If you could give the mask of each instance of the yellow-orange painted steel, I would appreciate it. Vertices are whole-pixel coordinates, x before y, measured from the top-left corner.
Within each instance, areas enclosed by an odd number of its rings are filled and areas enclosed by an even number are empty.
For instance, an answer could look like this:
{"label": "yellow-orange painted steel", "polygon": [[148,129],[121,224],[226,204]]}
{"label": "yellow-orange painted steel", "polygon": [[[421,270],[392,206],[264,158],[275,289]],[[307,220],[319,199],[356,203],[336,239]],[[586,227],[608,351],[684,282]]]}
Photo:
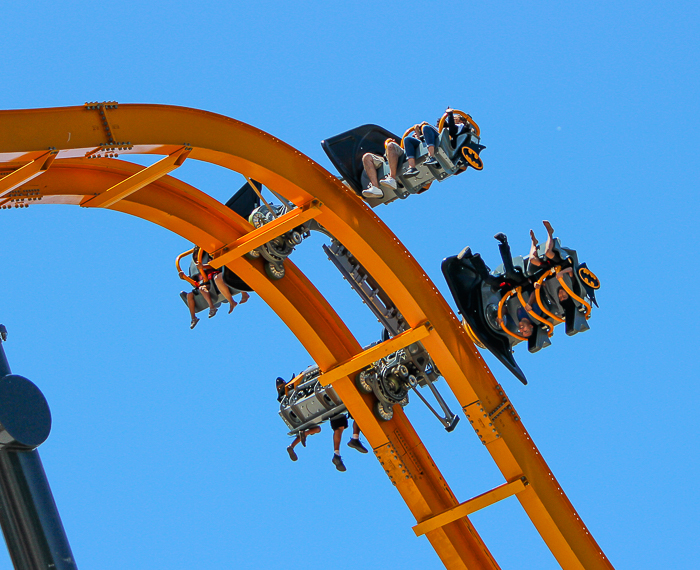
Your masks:
{"label": "yellow-orange painted steel", "polygon": [[[495,380],[451,309],[412,256],[386,226],[356,195],[316,163],[276,138],[236,120],[198,110],[159,105],[121,105],[109,113],[114,139],[131,141],[133,153],[171,154],[186,141],[193,149],[189,156],[237,171],[260,182],[299,206],[317,198],[324,205],[317,220],[345,245],[387,293],[412,328],[429,321],[434,331],[422,341],[463,408],[479,399],[486,410],[494,410],[503,399]],[[516,496],[561,566],[566,569],[610,569],[611,565],[568,500],[516,414],[503,414],[493,421],[501,437],[485,445],[507,482],[524,475],[530,485]],[[304,345],[323,372],[363,351],[334,311],[301,272],[288,261],[285,279],[272,282],[265,277],[261,262],[239,258],[226,265],[244,279],[265,300]],[[459,504],[400,408],[390,422],[378,423],[371,413],[368,397],[361,396],[347,376],[332,385],[362,428],[377,454],[390,450],[408,473],[407,479],[392,479],[418,522]],[[217,201],[180,182],[165,177],[110,207],[155,222],[212,252],[236,241],[251,230],[251,226]],[[53,147],[60,148],[59,160],[84,156],[106,142],[95,112],[78,107],[0,112],[0,161],[23,163],[22,157]],[[112,159],[60,160],[36,181],[43,196],[63,194],[63,204],[99,193],[140,169]],[[426,534],[447,568],[499,568],[467,519],[461,519]]]}
{"label": "yellow-orange painted steel", "polygon": [[[251,261],[240,258],[227,266],[244,279],[275,311],[304,345],[321,368],[327,370],[361,352],[362,348],[323,297],[294,265],[287,259],[285,279],[272,282],[265,276],[261,259]],[[397,482],[397,488],[417,520],[459,504],[401,409],[397,410],[393,421],[380,423],[372,414],[370,397],[359,394],[352,381],[345,378],[334,383],[334,388],[360,425],[370,445],[375,449],[391,444],[408,465],[409,478]],[[160,225],[207,249],[232,241],[235,234],[243,235],[252,229],[252,225],[212,198],[179,180],[166,176],[152,184],[145,190],[114,204],[111,209],[137,216]],[[85,196],[94,194],[97,189],[106,189],[139,171],[142,167],[123,161],[107,159],[65,159],[57,162],[40,187],[44,201],[79,204]],[[468,520],[462,520],[430,534],[428,538],[447,568],[495,570],[499,567]],[[160,209],[162,204],[167,204],[167,210]]]}
{"label": "yellow-orange painted steel", "polygon": [[311,219],[317,217],[320,213],[320,205],[316,199],[300,208],[296,208],[265,225],[250,232],[243,237],[213,253],[213,259],[208,264],[215,268],[220,268],[248,252],[264,244]]}
{"label": "yellow-orange painted steel", "polygon": [[32,161],[24,165],[0,179],[0,198],[38,176],[49,168],[53,161],[57,153],[56,151],[48,151]]}
{"label": "yellow-orange painted steel", "polygon": [[99,195],[88,199],[80,204],[85,207],[96,207],[107,208],[121,200],[182,165],[190,150],[188,147],[183,147],[172,154],[111,187]]}
{"label": "yellow-orange painted steel", "polygon": [[422,340],[430,333],[431,328],[428,323],[415,328],[411,329],[366,350],[354,356],[347,361],[331,369],[319,377],[319,382],[325,386],[330,384],[341,378],[346,377],[375,362],[415,342]]}
{"label": "yellow-orange painted steel", "polygon": [[520,492],[525,489],[525,484],[520,478],[516,480],[498,487],[480,495],[414,526],[413,529],[416,536],[420,536],[447,524],[453,521],[466,516]]}

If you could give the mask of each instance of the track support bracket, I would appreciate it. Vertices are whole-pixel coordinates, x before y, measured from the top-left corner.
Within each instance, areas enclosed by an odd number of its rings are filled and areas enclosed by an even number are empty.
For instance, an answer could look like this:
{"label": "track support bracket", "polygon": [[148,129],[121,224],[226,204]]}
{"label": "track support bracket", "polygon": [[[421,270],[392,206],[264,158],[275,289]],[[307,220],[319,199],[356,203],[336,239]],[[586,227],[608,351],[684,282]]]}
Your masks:
{"label": "track support bracket", "polygon": [[20,186],[38,176],[47,170],[51,165],[58,154],[58,150],[51,149],[33,160],[0,179],[0,199]]}
{"label": "track support bracket", "polygon": [[108,208],[117,202],[122,200],[155,181],[182,165],[193,148],[189,146],[182,146],[176,151],[152,165],[140,171],[115,185],[98,195],[83,201],[80,205],[84,207],[96,208],[97,207]]}
{"label": "track support bracket", "polygon": [[324,386],[329,385],[336,381],[362,369],[370,365],[378,360],[427,337],[432,329],[432,326],[428,321],[418,326],[402,333],[388,340],[367,349],[344,362],[332,368],[320,376],[319,381]]}
{"label": "track support bracket", "polygon": [[440,528],[506,498],[516,494],[524,490],[528,483],[525,477],[521,477],[493,489],[483,494],[473,498],[428,519],[414,526],[413,529],[416,536],[421,536],[427,533]]}
{"label": "track support bracket", "polygon": [[292,210],[259,228],[252,231],[227,245],[212,253],[213,258],[208,264],[217,269],[231,262],[258,247],[263,245],[321,214],[321,203],[317,200],[313,200]]}

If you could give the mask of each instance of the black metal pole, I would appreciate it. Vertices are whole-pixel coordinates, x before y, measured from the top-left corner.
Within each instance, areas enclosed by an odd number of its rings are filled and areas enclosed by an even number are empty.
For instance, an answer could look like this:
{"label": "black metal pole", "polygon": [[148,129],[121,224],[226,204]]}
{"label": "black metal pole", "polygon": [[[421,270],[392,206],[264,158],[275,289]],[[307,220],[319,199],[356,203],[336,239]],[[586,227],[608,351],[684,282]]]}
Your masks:
{"label": "black metal pole", "polygon": [[6,330],[0,324],[0,523],[15,570],[77,570],[67,538],[36,447],[45,441],[49,434],[51,426],[51,417],[47,402],[39,389],[27,379],[11,373],[2,343],[6,338]]}

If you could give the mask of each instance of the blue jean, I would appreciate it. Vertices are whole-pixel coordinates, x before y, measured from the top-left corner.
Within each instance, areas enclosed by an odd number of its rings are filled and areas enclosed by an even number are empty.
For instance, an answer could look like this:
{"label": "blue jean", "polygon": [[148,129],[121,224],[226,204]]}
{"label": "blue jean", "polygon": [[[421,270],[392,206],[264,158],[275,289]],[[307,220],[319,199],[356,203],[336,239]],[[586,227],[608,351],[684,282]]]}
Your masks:
{"label": "blue jean", "polygon": [[[404,138],[404,147],[407,157],[414,159],[417,157],[418,149],[421,141],[412,136]],[[427,146],[436,146],[439,134],[436,128],[431,125],[424,125],[422,129],[425,142]]]}

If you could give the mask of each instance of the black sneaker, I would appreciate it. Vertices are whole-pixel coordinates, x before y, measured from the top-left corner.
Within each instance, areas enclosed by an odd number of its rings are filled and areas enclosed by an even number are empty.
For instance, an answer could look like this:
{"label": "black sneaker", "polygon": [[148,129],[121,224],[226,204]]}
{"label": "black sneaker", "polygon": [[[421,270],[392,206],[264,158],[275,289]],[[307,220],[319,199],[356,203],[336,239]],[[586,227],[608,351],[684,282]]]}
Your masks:
{"label": "black sneaker", "polygon": [[438,160],[434,157],[427,157],[429,158],[425,160],[424,164],[427,166],[435,166],[439,165],[439,164]]}
{"label": "black sneaker", "polygon": [[363,445],[360,441],[359,439],[351,439],[348,443],[347,445],[352,448],[355,449],[361,453],[368,453],[368,451]]}
{"label": "black sneaker", "polygon": [[346,468],[344,464],[340,455],[334,454],[332,461],[332,462],[336,467],[337,470],[342,472],[346,471]]}
{"label": "black sneaker", "polygon": [[302,430],[304,431],[300,432],[300,442],[304,448],[305,446],[306,448],[306,439],[307,437],[306,430]]}
{"label": "black sneaker", "polygon": [[495,236],[494,234],[494,238],[502,244],[505,245],[507,244],[507,238],[505,234],[499,232]]}
{"label": "black sneaker", "polygon": [[419,174],[419,170],[413,167],[409,167],[403,174],[404,177],[411,177],[416,175]]}
{"label": "black sneaker", "polygon": [[291,460],[293,461],[297,461],[298,457],[292,446],[288,446],[290,447],[287,447],[287,450]]}

